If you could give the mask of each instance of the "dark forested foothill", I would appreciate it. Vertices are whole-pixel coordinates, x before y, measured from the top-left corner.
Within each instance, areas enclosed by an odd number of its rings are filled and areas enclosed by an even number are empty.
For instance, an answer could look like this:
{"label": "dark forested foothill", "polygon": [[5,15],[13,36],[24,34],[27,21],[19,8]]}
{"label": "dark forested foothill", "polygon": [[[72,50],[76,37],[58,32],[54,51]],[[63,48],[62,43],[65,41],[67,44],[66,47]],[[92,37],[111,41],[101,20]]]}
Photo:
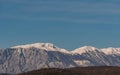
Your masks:
{"label": "dark forested foothill", "polygon": [[37,70],[33,71],[20,74],[17,75],[120,75],[120,67],[78,67],[80,68],[76,68],[62,69],[53,68],[45,69]]}

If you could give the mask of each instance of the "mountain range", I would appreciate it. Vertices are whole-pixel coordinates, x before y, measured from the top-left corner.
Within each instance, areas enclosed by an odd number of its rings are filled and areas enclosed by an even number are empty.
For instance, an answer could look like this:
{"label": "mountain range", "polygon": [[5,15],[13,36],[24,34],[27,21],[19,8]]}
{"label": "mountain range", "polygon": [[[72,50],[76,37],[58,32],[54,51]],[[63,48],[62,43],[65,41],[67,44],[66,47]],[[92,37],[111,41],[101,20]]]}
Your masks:
{"label": "mountain range", "polygon": [[33,44],[21,45],[8,48],[0,49],[0,73],[16,74],[25,72],[39,69],[44,68],[66,68],[79,67],[96,66],[120,66],[120,48],[115,48],[109,47],[111,48],[105,48],[101,49],[90,46],[86,46],[78,48],[72,51],[71,51],[61,48],[58,47],[53,44],[49,43],[35,43]]}

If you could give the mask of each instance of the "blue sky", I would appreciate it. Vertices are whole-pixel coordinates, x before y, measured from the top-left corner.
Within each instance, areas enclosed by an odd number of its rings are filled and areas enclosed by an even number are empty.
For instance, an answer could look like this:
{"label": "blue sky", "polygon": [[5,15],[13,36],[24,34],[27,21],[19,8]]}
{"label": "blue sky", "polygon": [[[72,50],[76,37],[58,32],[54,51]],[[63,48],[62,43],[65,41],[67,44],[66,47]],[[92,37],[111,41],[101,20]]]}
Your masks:
{"label": "blue sky", "polygon": [[99,48],[108,47],[120,47],[120,1],[118,0],[0,0],[0,48],[10,47],[15,45],[32,43],[39,42],[48,42],[53,43],[58,46],[64,48],[71,50],[75,48],[87,45],[94,46]]}

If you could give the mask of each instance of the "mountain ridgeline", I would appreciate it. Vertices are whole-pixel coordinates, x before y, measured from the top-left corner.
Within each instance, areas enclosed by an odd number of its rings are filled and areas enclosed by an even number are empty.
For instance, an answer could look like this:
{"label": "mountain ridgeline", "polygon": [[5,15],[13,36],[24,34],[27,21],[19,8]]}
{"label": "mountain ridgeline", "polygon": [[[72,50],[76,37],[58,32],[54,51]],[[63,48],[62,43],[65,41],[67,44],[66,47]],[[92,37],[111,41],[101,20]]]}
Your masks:
{"label": "mountain ridgeline", "polygon": [[69,51],[58,47],[50,43],[34,43],[36,44],[31,44],[16,46],[9,48],[4,49],[0,49],[0,73],[16,74],[30,71],[35,70],[41,69],[44,68],[65,68],[80,67],[97,66],[120,66],[120,48],[108,48],[100,49],[90,46],[86,46],[79,48],[76,49],[72,51]]}

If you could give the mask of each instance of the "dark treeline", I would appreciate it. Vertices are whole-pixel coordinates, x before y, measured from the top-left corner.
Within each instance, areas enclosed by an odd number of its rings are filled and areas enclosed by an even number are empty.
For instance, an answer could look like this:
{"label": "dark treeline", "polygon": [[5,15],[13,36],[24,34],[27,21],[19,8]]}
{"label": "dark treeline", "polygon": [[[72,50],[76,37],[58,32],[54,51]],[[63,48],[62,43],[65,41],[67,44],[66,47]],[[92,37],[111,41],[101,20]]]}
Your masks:
{"label": "dark treeline", "polygon": [[1,75],[11,75],[13,74],[1,73],[0,74]]}
{"label": "dark treeline", "polygon": [[17,75],[120,75],[120,67],[80,67],[78,68],[74,68],[64,69],[60,69],[54,68],[44,69],[33,71],[20,74]]}

